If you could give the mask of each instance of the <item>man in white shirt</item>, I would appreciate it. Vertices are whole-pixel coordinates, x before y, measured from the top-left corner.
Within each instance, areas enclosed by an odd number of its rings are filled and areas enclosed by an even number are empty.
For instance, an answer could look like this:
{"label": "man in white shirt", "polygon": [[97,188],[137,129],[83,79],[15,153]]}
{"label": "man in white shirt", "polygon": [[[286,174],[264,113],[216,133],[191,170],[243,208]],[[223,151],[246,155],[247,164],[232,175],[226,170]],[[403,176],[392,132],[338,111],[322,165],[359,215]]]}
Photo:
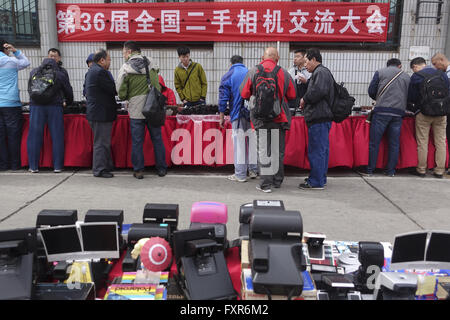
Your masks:
{"label": "man in white shirt", "polygon": [[291,109],[292,108],[297,109],[299,106],[299,102],[306,92],[307,88],[307,82],[311,76],[311,73],[308,72],[306,68],[306,49],[299,49],[294,51],[294,64],[288,71],[293,79],[296,86],[297,96],[295,100],[290,101],[289,105]]}

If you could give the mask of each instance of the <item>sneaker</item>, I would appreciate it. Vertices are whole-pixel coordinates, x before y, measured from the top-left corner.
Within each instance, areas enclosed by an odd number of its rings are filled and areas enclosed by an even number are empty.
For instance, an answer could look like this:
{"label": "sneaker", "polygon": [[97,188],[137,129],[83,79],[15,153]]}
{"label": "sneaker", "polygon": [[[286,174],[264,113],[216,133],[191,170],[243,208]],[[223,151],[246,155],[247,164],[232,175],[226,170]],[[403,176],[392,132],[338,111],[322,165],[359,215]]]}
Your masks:
{"label": "sneaker", "polygon": [[310,183],[304,182],[306,183],[303,183],[298,186],[300,189],[309,190],[324,190],[324,187],[314,187],[309,184]]}
{"label": "sneaker", "polygon": [[64,170],[61,169],[54,169],[54,173],[60,173]]}
{"label": "sneaker", "polygon": [[234,174],[227,177],[227,179],[231,181],[243,182],[247,182],[247,179],[245,178],[239,178],[235,175]]}
{"label": "sneaker", "polygon": [[166,176],[167,172],[167,170],[162,169],[157,171],[157,175],[160,177],[162,177]]}
{"label": "sneaker", "polygon": [[410,170],[410,174],[421,177],[422,178],[423,178],[427,175],[424,173],[420,173],[415,169],[411,171]]}
{"label": "sneaker", "polygon": [[137,179],[143,179],[144,177],[143,172],[141,171],[137,171],[133,173],[133,176]]}
{"label": "sneaker", "polygon": [[443,174],[439,174],[433,173],[433,175],[435,178],[442,179],[443,178]]}
{"label": "sneaker", "polygon": [[391,173],[391,174],[387,172],[384,172],[384,175],[390,177],[394,177],[395,175],[395,173]]}
{"label": "sneaker", "polygon": [[373,175],[373,173],[369,173],[366,171],[357,171],[358,174],[364,177],[372,177]]}
{"label": "sneaker", "polygon": [[265,193],[271,193],[272,191],[270,187],[263,188],[259,185],[257,185],[256,188],[259,191],[261,191]]}
{"label": "sneaker", "polygon": [[251,171],[249,171],[249,177],[250,179],[254,179],[258,177],[258,176],[257,172]]}
{"label": "sneaker", "polygon": [[[303,180],[305,181],[303,182],[308,183],[308,177]],[[327,185],[327,183],[325,183],[324,186],[325,188]]]}
{"label": "sneaker", "polygon": [[94,174],[94,177],[107,178],[112,178],[115,176],[112,173],[105,170],[103,170],[98,174]]}
{"label": "sneaker", "polygon": [[38,173],[39,171],[40,170],[36,169],[35,170],[30,168],[28,171],[32,173]]}

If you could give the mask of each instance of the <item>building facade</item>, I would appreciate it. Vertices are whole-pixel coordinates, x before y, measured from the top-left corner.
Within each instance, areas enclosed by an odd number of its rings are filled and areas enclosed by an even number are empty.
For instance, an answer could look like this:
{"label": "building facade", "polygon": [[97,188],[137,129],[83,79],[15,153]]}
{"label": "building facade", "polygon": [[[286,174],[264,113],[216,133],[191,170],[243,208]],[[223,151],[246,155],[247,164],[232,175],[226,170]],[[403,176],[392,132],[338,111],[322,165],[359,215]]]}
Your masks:
{"label": "building facade", "polygon": [[[374,72],[385,65],[389,58],[398,58],[403,62],[403,70],[411,74],[409,67],[410,58],[418,54],[423,54],[429,63],[435,52],[442,52],[450,56],[449,21],[449,1],[430,3],[423,3],[419,0],[397,0],[355,1],[351,0],[342,2],[361,2],[390,3],[390,19],[395,20],[389,27],[390,40],[386,44],[374,45],[358,43],[347,44],[341,43],[257,42],[224,42],[190,43],[192,59],[202,65],[207,75],[208,85],[207,104],[217,104],[220,79],[228,70],[230,57],[236,54],[244,56],[244,64],[251,67],[260,62],[265,46],[279,47],[280,59],[279,63],[282,67],[289,68],[293,60],[293,51],[298,48],[319,47],[323,55],[323,64],[331,70],[337,82],[344,82],[349,91],[355,98],[358,105],[371,105],[372,101],[368,96],[367,89]],[[55,3],[81,3],[128,2],[127,0],[39,0],[24,0],[20,7],[17,0],[6,0],[0,12],[0,25],[1,37],[12,37],[11,41],[29,57],[31,64],[30,69],[19,73],[22,102],[27,102],[29,98],[26,90],[29,72],[32,67],[38,66],[51,47],[57,47],[62,53],[63,66],[67,69],[74,92],[74,101],[81,101],[84,78],[87,68],[85,61],[88,55],[100,48],[107,48],[112,57],[111,72],[115,78],[123,61],[121,43],[91,42],[58,42]],[[146,43],[143,47],[143,53],[153,58],[160,68],[160,73],[164,78],[167,86],[174,89],[174,70],[179,62],[176,50],[178,43]],[[129,0],[135,2],[165,2],[153,0]],[[8,16],[8,10],[16,14]]]}

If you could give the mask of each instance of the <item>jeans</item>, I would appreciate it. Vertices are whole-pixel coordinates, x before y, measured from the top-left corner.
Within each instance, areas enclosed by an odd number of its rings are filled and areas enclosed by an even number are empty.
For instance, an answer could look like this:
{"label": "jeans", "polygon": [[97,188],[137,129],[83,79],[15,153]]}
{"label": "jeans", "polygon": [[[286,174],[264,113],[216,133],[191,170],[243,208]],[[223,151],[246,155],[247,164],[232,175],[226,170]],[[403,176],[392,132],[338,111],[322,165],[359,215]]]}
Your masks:
{"label": "jeans", "polygon": [[256,140],[256,136],[252,130],[249,122],[243,118],[239,118],[232,122],[232,133],[234,149],[234,158],[235,176],[241,179],[246,178],[247,174],[247,170],[252,171],[256,173],[258,172],[257,159]]}
{"label": "jeans", "polygon": [[387,169],[386,167],[387,174],[391,175],[395,173],[395,168],[397,164],[399,155],[400,145],[400,137],[402,122],[402,117],[396,116],[386,115],[375,113],[372,118],[370,126],[369,151],[369,163],[367,169],[367,173],[371,173],[375,170],[378,156],[379,145],[386,130],[388,134],[388,156]]}
{"label": "jeans", "polygon": [[307,180],[308,184],[314,187],[323,187],[327,182],[327,176],[329,156],[329,132],[331,128],[331,122],[320,123],[311,125],[308,129],[308,159],[311,167],[310,174]]}
{"label": "jeans", "polygon": [[45,124],[47,124],[52,138],[52,148],[53,166],[55,170],[61,170],[64,166],[64,131],[63,106],[30,106],[30,115],[29,119],[30,123],[29,128],[29,132],[27,142],[27,148],[29,164],[30,169],[34,170],[38,169],[43,140]]}
{"label": "jeans", "polygon": [[271,186],[280,187],[284,179],[284,166],[285,144],[285,136],[286,130],[281,128],[281,125],[277,123],[273,123],[265,129],[257,129],[258,162],[261,182],[260,187],[263,189],[270,188]]}
{"label": "jeans", "polygon": [[18,170],[21,166],[21,162],[20,158],[21,154],[21,143],[23,120],[22,111],[21,107],[0,107],[0,170],[7,170],[10,168],[13,170]]}
{"label": "jeans", "polygon": [[131,134],[132,140],[132,153],[131,158],[134,171],[139,171],[144,170],[145,165],[144,158],[144,154],[143,149],[145,137],[145,127],[147,127],[153,144],[153,148],[155,157],[155,166],[157,170],[167,170],[167,166],[165,156],[165,147],[162,138],[161,127],[154,127],[150,126],[146,119],[130,119]]}

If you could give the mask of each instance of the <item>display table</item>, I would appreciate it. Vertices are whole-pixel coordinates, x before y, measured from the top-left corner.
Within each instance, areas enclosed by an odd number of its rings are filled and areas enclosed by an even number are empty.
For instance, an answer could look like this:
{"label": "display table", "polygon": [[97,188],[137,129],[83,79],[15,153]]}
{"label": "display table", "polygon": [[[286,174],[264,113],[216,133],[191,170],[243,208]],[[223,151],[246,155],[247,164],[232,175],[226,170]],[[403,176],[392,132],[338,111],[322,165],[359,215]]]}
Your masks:
{"label": "display table", "polygon": [[[225,257],[227,262],[227,266],[233,285],[234,289],[239,293],[241,292],[241,268],[239,251],[239,247],[235,247],[229,249],[225,251]],[[123,273],[122,268],[122,263],[126,252],[123,252],[120,259],[114,263],[113,267],[111,271],[108,276],[108,282],[110,283],[116,278],[122,276]],[[169,277],[172,278],[177,272],[176,263],[173,261],[170,271]],[[97,298],[103,298],[106,292],[106,288],[102,288],[101,290],[97,291]]]}
{"label": "display table", "polygon": [[[359,266],[359,262],[344,263],[341,257],[346,254],[352,254],[358,257],[358,242],[354,241],[332,241],[326,240],[324,243],[324,258],[317,260],[309,256],[306,243],[303,246],[303,253],[306,258],[306,263],[308,267],[312,264],[332,266],[336,266],[339,274],[351,274],[357,271]],[[241,300],[268,300],[267,295],[255,293],[248,286],[251,282],[251,274],[250,265],[244,264],[244,256],[241,261],[240,252],[238,246],[225,250],[225,257],[229,274],[234,288],[239,295]],[[419,280],[415,300],[433,300],[442,299],[439,292],[438,283],[450,281],[450,270],[410,270],[407,272],[419,275]],[[304,281],[302,295],[298,297],[294,297],[294,300],[317,300],[317,292],[316,285],[308,268],[308,271],[302,272]],[[115,278],[123,276],[122,263],[125,252],[120,259],[114,263],[113,267],[108,276],[108,283],[111,283]],[[388,272],[390,268],[392,252],[392,245],[388,242],[379,242],[383,245],[385,258],[384,266],[381,271]],[[173,263],[166,280],[160,284],[167,285],[169,281],[177,272],[175,263]],[[96,292],[97,299],[103,299],[108,288],[102,288]],[[286,300],[287,296],[271,296],[275,300]],[[364,300],[373,300],[373,295],[369,294],[365,296]],[[242,249],[241,254],[248,254],[248,250]],[[130,284],[126,286],[134,286]]]}
{"label": "display table", "polygon": [[[231,135],[231,123],[226,121],[224,130],[219,127],[219,116],[213,115],[204,116],[200,115],[184,116],[167,116],[165,125],[162,129],[162,135],[166,150],[166,159],[168,166],[179,165],[192,165],[221,166],[233,163],[233,147]],[[333,123],[330,133],[330,146],[329,167],[345,167],[352,168],[368,164],[369,133],[370,126],[365,120],[366,116],[353,116],[338,124]],[[64,166],[69,167],[92,167],[92,131],[84,114],[65,114],[64,119],[64,137],[65,149]],[[303,117],[293,117],[291,128],[286,135],[285,165],[306,169],[310,168],[307,155],[308,141],[308,130]],[[120,168],[131,168],[131,144],[130,123],[128,115],[119,115],[114,123],[112,133],[112,151],[115,167]],[[406,168],[416,166],[418,161],[415,134],[414,118],[406,117],[403,122],[400,140],[400,153],[397,168]],[[52,167],[52,145],[49,131],[47,126],[44,132],[44,140],[39,167]],[[22,166],[28,166],[27,147],[27,140],[29,128],[29,115],[25,113],[21,148]],[[145,166],[153,166],[155,162],[152,143],[148,131],[146,131],[144,148]],[[378,169],[384,167],[387,161],[387,148],[386,137],[384,137],[380,147],[377,165]],[[430,133],[428,160],[428,168],[434,168],[434,147],[432,133]]]}

